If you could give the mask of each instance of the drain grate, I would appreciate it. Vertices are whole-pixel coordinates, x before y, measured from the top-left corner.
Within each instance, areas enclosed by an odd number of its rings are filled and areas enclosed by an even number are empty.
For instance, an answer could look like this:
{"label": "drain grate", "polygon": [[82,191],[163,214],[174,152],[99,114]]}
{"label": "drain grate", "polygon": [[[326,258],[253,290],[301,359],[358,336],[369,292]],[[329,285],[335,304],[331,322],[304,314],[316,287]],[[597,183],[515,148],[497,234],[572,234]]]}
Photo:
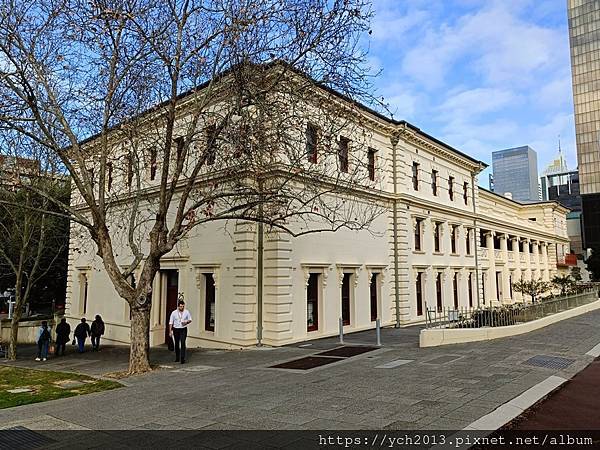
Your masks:
{"label": "drain grate", "polygon": [[537,355],[522,363],[524,364],[539,367],[554,369],[562,369],[566,368],[576,361],[575,360],[566,358],[549,356],[541,355]]}
{"label": "drain grate", "polygon": [[56,440],[46,437],[46,436],[21,426],[9,428],[0,431],[0,449],[32,449],[42,447],[57,442]]}
{"label": "drain grate", "polygon": [[356,346],[344,346],[331,350],[319,353],[316,355],[322,356],[339,357],[346,358],[360,355],[377,349],[376,347]]}
{"label": "drain grate", "polygon": [[461,358],[461,356],[455,355],[443,355],[445,356],[440,356],[435,358],[428,361],[424,361],[423,363],[426,364],[430,364],[439,365],[447,363],[455,360]]}
{"label": "drain grate", "polygon": [[343,358],[322,357],[314,356],[306,357],[272,366],[269,368],[291,369],[298,370],[307,370],[333,363],[343,360]]}
{"label": "drain grate", "polygon": [[375,367],[377,370],[377,368],[382,369],[392,369],[409,363],[413,361],[414,360],[409,360],[397,359],[399,360],[394,360]]}

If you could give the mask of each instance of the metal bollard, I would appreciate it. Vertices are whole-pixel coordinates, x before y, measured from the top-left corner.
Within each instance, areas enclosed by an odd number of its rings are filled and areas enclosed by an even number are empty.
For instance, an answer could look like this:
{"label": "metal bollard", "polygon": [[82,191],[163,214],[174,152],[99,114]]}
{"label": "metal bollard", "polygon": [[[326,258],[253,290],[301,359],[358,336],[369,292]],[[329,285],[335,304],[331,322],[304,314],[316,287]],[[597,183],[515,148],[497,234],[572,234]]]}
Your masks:
{"label": "metal bollard", "polygon": [[344,344],[343,335],[343,320],[340,316],[339,321],[339,336],[340,344],[342,345]]}
{"label": "metal bollard", "polygon": [[379,348],[381,345],[381,333],[380,320],[378,317],[376,320],[376,336],[377,344],[376,344]]}

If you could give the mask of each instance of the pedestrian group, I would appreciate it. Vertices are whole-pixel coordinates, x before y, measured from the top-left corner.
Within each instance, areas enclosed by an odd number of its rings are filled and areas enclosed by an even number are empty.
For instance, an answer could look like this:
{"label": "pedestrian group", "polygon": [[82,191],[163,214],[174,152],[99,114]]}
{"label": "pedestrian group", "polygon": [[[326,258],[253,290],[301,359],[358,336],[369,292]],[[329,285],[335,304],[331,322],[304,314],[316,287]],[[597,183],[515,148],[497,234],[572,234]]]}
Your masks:
{"label": "pedestrian group", "polygon": [[[105,325],[100,315],[96,315],[91,327],[83,317],[74,330],[72,344],[77,344],[79,353],[85,352],[85,344],[87,337],[91,337],[92,351],[98,351],[100,344],[100,337],[105,333]],[[46,361],[48,356],[49,349],[51,341],[51,331],[47,321],[42,321],[41,325],[38,330],[36,341],[38,345],[38,349],[36,361]],[[70,340],[71,326],[67,323],[66,318],[62,318],[56,329],[55,356],[60,356],[65,354],[66,345]]]}

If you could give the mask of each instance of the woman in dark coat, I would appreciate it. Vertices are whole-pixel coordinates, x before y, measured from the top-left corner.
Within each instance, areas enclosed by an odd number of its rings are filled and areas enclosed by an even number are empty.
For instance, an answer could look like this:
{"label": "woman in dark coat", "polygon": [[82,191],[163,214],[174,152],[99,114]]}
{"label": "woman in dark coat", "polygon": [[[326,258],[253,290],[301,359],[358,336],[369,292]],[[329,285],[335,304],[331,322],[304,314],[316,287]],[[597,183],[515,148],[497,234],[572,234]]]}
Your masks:
{"label": "woman in dark coat", "polygon": [[70,331],[71,333],[70,325],[67,323],[66,318],[62,318],[60,323],[56,326],[56,345],[55,356],[63,355],[64,357],[66,345],[70,340]]}

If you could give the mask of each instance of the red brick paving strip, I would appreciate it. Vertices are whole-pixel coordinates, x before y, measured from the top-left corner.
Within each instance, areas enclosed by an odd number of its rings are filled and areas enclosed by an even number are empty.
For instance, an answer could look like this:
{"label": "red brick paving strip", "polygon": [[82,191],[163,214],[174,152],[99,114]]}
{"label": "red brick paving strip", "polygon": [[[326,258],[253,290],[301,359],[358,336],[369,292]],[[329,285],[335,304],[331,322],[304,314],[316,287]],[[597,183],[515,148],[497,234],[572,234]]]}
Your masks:
{"label": "red brick paving strip", "polygon": [[596,359],[587,367],[546,399],[535,405],[508,424],[502,429],[509,430],[600,430],[600,359]]}

